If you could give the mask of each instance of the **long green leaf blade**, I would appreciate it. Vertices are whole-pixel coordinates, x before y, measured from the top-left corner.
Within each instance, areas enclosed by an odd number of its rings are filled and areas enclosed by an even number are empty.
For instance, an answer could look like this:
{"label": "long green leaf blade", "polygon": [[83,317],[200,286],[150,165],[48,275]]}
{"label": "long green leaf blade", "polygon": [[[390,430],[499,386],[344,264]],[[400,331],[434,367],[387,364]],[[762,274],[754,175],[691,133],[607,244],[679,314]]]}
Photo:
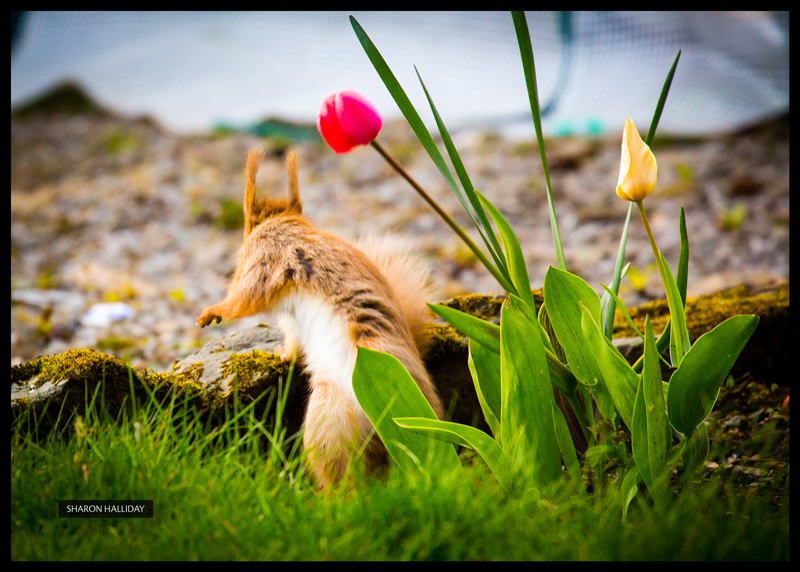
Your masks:
{"label": "long green leaf blade", "polygon": [[583,483],[574,443],[571,436],[567,422],[562,412],[553,401],[553,408],[552,412],[554,424],[554,429],[561,455],[570,478],[575,487],[577,492],[582,495],[586,493]]}
{"label": "long green leaf blade", "polygon": [[[614,294],[618,294],[624,262],[628,233],[633,205],[632,201],[629,206],[627,215],[619,245],[614,273],[612,278],[611,289]],[[601,317],[604,335],[611,340],[613,333],[613,326],[615,311],[615,307],[611,302],[610,296],[603,296],[601,303]]]}
{"label": "long green leaf blade", "polygon": [[[585,385],[593,386],[602,380],[592,352],[593,348],[589,346],[581,328],[581,311],[578,305],[581,301],[599,321],[600,315],[600,301],[595,291],[581,278],[570,273],[551,266],[547,270],[544,282],[544,297],[551,325],[566,355],[569,366],[577,379]],[[608,411],[608,407],[604,407],[604,416]]]}
{"label": "long green leaf blade", "polygon": [[760,317],[752,315],[740,315],[729,318],[710,331],[698,338],[670,379],[668,395],[668,405],[669,421],[676,430],[685,435],[689,434],[704,421],[711,411],[719,393],[719,388],[757,326]]}
{"label": "long green leaf blade", "polygon": [[645,143],[650,146],[654,137],[671,85],[679,59],[681,54],[681,50],[678,50],[669,71],[661,92],[656,108]]}
{"label": "long green leaf blade", "polygon": [[456,195],[460,195],[460,191],[439,150],[417,112],[382,56],[367,34],[353,16],[349,16],[350,22],[366,54],[414,132],[449,185]]}
{"label": "long green leaf blade", "polygon": [[503,305],[501,312],[501,409],[503,449],[516,465],[532,478],[537,485],[546,485],[555,481],[561,473],[561,458],[552,417],[554,399],[540,326],[537,322],[526,317],[522,309],[524,302],[512,294]]}
{"label": "long green leaf blade", "polygon": [[562,270],[567,269],[557,222],[550,181],[549,173],[542,132],[540,107],[536,77],[534,58],[530,36],[525,15],[523,11],[512,11],[512,16],[518,41],[535,130],[546,186],[551,227],[558,267]]}
{"label": "long green leaf blade", "polygon": [[666,499],[666,482],[665,478],[667,442],[667,424],[666,409],[663,394],[660,366],[649,316],[645,319],[645,331],[644,368],[641,376],[633,410],[632,443],[633,454],[643,479],[658,509],[663,510]]}
{"label": "long green leaf blade", "polygon": [[536,310],[524,259],[520,245],[510,226],[498,209],[479,192],[475,191],[480,201],[497,227],[504,247],[507,265],[512,282],[517,291],[517,295],[535,312]]}
{"label": "long green leaf blade", "polygon": [[458,331],[498,354],[500,353],[500,327],[487,321],[450,307],[438,304],[426,303],[430,309]]}
{"label": "long green leaf blade", "polygon": [[689,248],[688,235],[686,224],[684,208],[682,206],[680,209],[679,230],[681,242],[679,257],[678,271],[676,280],[681,299],[685,307],[687,293],[688,279]]}
{"label": "long green leaf blade", "polygon": [[[443,305],[428,303],[428,307],[454,328],[499,355],[500,351],[500,330],[499,326],[465,313]],[[577,382],[571,371],[549,350],[545,347],[545,352],[553,385],[563,392],[568,393],[574,392]]]}
{"label": "long green leaf blade", "polygon": [[644,339],[645,337],[638,329],[632,319],[629,315],[623,303],[612,289],[601,283],[601,287],[604,289],[611,299],[613,299],[615,306],[619,308],[622,312],[623,316],[632,328],[639,338]]}
{"label": "long green leaf blade", "polygon": [[[604,382],[604,387],[608,392],[618,413],[627,426],[631,427],[633,414],[633,410],[639,379],[625,359],[613,345],[603,334],[598,323],[585,305],[581,303],[581,327],[587,342],[591,347]],[[600,409],[604,416],[611,417]],[[597,407],[601,407],[599,399]]]}
{"label": "long green leaf blade", "polygon": [[[507,280],[511,280],[506,266],[502,261],[502,251],[484,210],[474,191],[473,186],[461,159],[443,122],[415,65],[416,72],[430,106],[446,149],[470,204],[480,220],[480,225],[476,224],[476,227],[484,241],[498,268]],[[463,198],[459,197],[465,209],[467,208]]]}
{"label": "long green leaf blade", "polygon": [[670,312],[670,321],[672,325],[672,332],[670,336],[670,355],[673,366],[678,367],[691,346],[688,330],[685,319],[684,305],[679,292],[678,288],[668,264],[662,253],[659,251],[661,262],[660,269],[662,273],[662,281],[665,289],[668,305]]}
{"label": "long green leaf blade", "polygon": [[509,471],[511,464],[509,460],[498,443],[484,432],[472,427],[455,423],[423,418],[407,418],[394,418],[395,423],[399,426],[432,438],[468,447],[475,450],[483,459],[500,484],[506,491],[510,491],[511,476]]}
{"label": "long green leaf blade", "polygon": [[474,340],[470,339],[468,364],[475,387],[477,396],[486,420],[496,440],[501,440],[501,400],[500,377],[500,356]]}
{"label": "long green leaf blade", "polygon": [[[380,53],[366,33],[353,16],[349,16],[351,24],[366,54],[385,85],[422,145],[466,211],[478,231],[492,252],[490,244],[482,234],[480,226],[474,217],[466,199],[457,184],[433,139],[421,119],[419,115]],[[505,289],[508,285],[502,268],[495,269],[487,259],[484,263]]]}
{"label": "long green leaf blade", "polygon": [[[683,207],[680,208],[680,225],[679,229],[680,233],[681,243],[679,258],[678,272],[676,282],[683,306],[685,309],[687,295],[689,250],[688,233],[686,227],[685,215]],[[672,323],[670,318],[656,342],[659,355],[663,353],[669,345],[671,340],[671,335]],[[642,357],[632,366],[637,373],[641,373],[642,369]]]}
{"label": "long green leaf blade", "polygon": [[398,360],[390,355],[359,347],[352,380],[354,392],[359,403],[370,420],[392,459],[408,474],[417,474],[418,468],[412,457],[401,447],[396,446],[399,442],[418,459],[424,469],[431,475],[439,474],[443,471],[460,470],[461,465],[455,450],[451,445],[430,439],[399,428],[391,419],[397,417],[419,417],[437,420],[436,415],[413,379]]}

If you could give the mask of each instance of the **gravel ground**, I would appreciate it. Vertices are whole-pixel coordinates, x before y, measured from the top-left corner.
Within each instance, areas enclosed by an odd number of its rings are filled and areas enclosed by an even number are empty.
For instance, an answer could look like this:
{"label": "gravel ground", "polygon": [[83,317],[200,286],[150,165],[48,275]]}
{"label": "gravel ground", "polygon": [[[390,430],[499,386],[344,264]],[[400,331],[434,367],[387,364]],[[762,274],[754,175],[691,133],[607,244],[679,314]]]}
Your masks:
{"label": "gravel ground", "polygon": [[[202,330],[194,322],[204,307],[223,298],[241,240],[241,199],[244,186],[243,166],[249,149],[260,144],[272,150],[257,176],[261,193],[285,194],[284,145],[235,132],[189,137],[166,133],[151,121],[94,114],[69,116],[42,112],[11,120],[11,364],[76,347],[93,347],[131,358],[132,364],[162,370],[213,338],[261,321],[256,317]],[[674,268],[679,252],[679,207],[685,207],[690,244],[689,296],[706,294],[744,282],[758,290],[789,279],[789,128],[788,117],[730,136],[696,140],[657,141],[653,147],[659,161],[659,185],[645,204],[657,242]],[[361,148],[340,157],[321,144],[299,144],[301,193],[306,216],[319,227],[348,239],[367,232],[390,231],[412,237],[429,262],[440,300],[464,292],[495,292],[500,288],[452,232],[372,148]],[[619,168],[620,136],[598,139],[561,138],[547,143],[555,203],[568,267],[601,292],[600,283],[609,283],[627,206],[614,192]],[[494,133],[465,132],[453,136],[473,183],[508,217],[522,245],[532,286],[541,287],[548,264],[555,264],[543,176],[535,143],[506,140]],[[460,205],[406,125],[399,123],[385,125],[378,140],[463,227],[471,226]],[[635,212],[626,251],[633,268],[621,286],[620,295],[629,307],[664,295],[641,222]],[[94,303],[122,301],[135,311],[132,317],[106,325],[80,319]]]}

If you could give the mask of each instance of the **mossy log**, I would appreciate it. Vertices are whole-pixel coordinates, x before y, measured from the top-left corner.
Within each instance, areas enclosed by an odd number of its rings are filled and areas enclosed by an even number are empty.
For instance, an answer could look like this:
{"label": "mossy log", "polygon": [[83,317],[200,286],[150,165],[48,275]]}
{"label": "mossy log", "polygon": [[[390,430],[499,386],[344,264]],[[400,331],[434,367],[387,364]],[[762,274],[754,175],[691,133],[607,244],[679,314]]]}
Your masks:
{"label": "mossy log", "polygon": [[[59,416],[66,422],[72,413],[85,414],[86,400],[103,404],[113,415],[132,401],[142,402],[146,391],[167,403],[178,393],[182,402],[186,390],[190,403],[202,412],[220,411],[238,399],[238,407],[259,400],[254,409],[257,420],[268,417],[274,407],[278,386],[285,384],[290,368],[271,352],[282,340],[276,331],[263,325],[245,329],[211,342],[198,352],[175,364],[170,371],[158,372],[129,368],[117,358],[89,349],[70,350],[53,356],[44,356],[11,368],[12,394],[11,404],[12,422],[22,412],[32,408],[40,430],[51,428]],[[744,285],[715,295],[689,298],[687,302],[687,323],[692,341],[729,317],[738,314],[757,314],[762,319],[732,372],[736,377],[750,371],[755,378],[783,385],[790,384],[785,374],[789,349],[789,287],[787,283],[772,291],[754,295]],[[466,339],[446,324],[436,322],[430,326],[436,340],[426,358],[426,364],[453,421],[487,429],[468,370]],[[309,381],[299,368],[291,382],[282,421],[290,436],[301,427]],[[444,302],[449,306],[498,323],[504,295],[466,295]],[[664,329],[668,315],[666,300],[660,300],[630,309],[629,313],[640,329],[644,329],[644,317],[648,314],[656,334]],[[614,327],[615,342],[631,362],[638,358],[633,332],[618,310]],[[537,304],[542,302],[541,290],[533,292]]]}

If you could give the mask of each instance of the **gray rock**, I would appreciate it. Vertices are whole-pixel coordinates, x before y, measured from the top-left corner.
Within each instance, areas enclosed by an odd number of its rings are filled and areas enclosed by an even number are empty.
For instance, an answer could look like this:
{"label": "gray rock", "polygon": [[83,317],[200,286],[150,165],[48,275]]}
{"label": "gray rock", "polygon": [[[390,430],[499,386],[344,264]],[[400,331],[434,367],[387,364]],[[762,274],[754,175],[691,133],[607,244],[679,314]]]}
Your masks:
{"label": "gray rock", "polygon": [[181,373],[200,364],[204,370],[197,381],[205,386],[217,386],[224,394],[230,391],[233,375],[223,375],[223,366],[233,353],[239,354],[249,352],[255,349],[274,354],[274,347],[283,342],[283,335],[277,330],[265,325],[258,325],[243,329],[210,341],[200,349],[181,360],[175,362],[169,373]]}

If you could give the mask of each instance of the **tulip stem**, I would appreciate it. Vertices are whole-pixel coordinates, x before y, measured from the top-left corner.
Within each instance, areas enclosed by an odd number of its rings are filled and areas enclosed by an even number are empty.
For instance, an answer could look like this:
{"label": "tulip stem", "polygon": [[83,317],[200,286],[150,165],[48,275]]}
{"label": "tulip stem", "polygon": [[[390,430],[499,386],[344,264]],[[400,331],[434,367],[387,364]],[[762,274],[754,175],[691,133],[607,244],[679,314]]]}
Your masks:
{"label": "tulip stem", "polygon": [[375,139],[369,144],[374,147],[378,152],[418,193],[437,213],[466,244],[501,285],[508,291],[513,291],[513,288],[503,278],[494,266],[477,246],[464,231],[427,193],[405,170],[401,165],[394,160]]}
{"label": "tulip stem", "polygon": [[660,275],[665,283],[666,288],[665,274],[662,266],[661,257],[653,236],[643,204],[643,201],[634,201],[637,206],[645,228],[657,265]]}

